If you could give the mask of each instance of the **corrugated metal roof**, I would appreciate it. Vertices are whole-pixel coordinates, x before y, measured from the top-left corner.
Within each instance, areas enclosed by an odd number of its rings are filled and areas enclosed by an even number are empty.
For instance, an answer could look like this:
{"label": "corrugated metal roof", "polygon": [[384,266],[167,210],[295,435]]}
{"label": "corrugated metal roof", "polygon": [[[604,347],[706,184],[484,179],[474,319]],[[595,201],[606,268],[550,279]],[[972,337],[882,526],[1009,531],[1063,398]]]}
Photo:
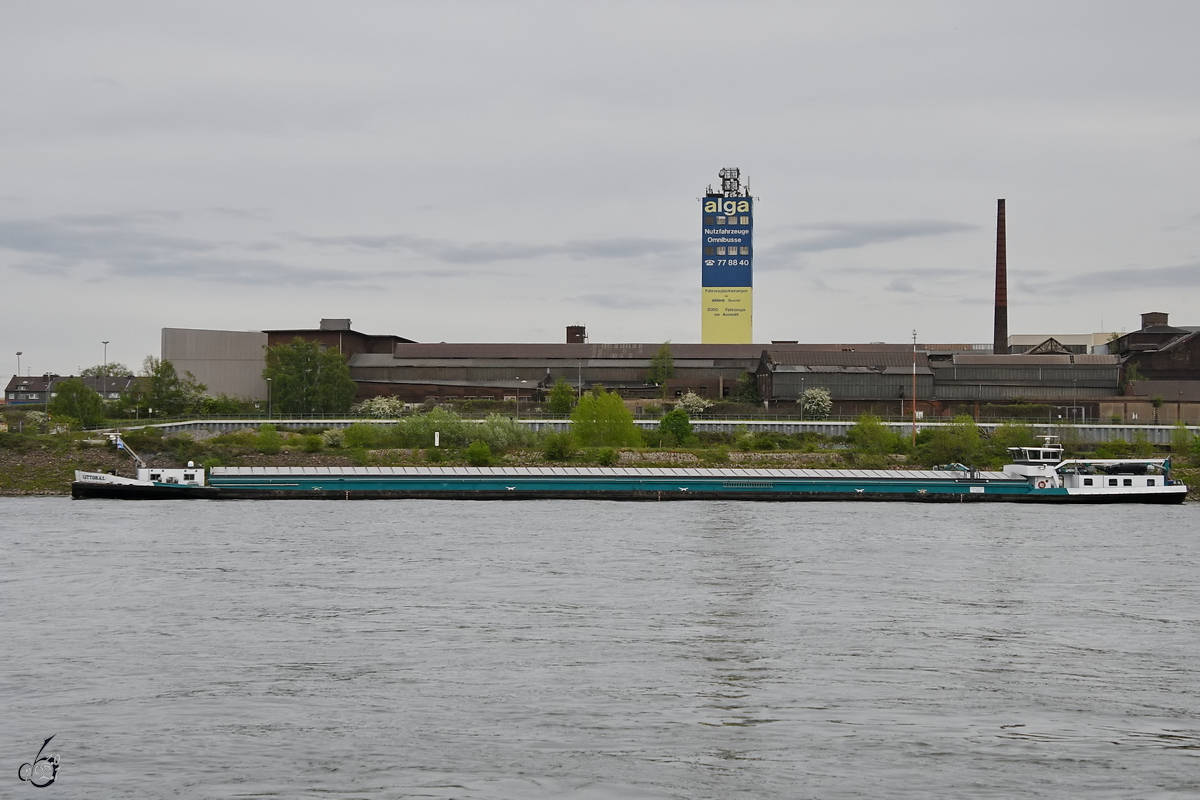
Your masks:
{"label": "corrugated metal roof", "polygon": [[[398,358],[445,358],[456,359],[468,358],[611,359],[651,359],[663,343],[444,343],[397,343],[392,353]],[[674,359],[744,359],[757,360],[763,352],[823,352],[888,353],[911,354],[911,345],[878,343],[828,344],[725,344],[669,343]]]}
{"label": "corrugated metal roof", "polygon": [[955,354],[952,358],[952,364],[959,365],[1000,366],[1033,365],[1044,366],[1061,365],[1115,365],[1120,363],[1119,357],[1114,355],[1031,355],[1019,354],[989,355]]}
{"label": "corrugated metal roof", "polygon": [[1195,331],[1172,340],[1160,348],[1160,352],[1172,351],[1185,345],[1193,340],[1200,331]]}
{"label": "corrugated metal roof", "polygon": [[[777,365],[787,365],[811,367],[868,367],[877,368],[906,366],[911,370],[913,355],[911,348],[906,351],[788,351],[770,350],[767,354],[768,360]],[[918,368],[928,367],[929,361],[925,354],[918,352],[916,358]]]}
{"label": "corrugated metal roof", "polygon": [[[50,375],[49,379],[52,389],[57,389],[58,385],[64,381],[71,380],[78,381],[97,392],[104,391],[109,393],[126,391],[136,379],[133,375],[98,377],[87,377]],[[41,392],[46,389],[47,379],[46,375],[30,376],[19,376],[13,375],[4,391],[9,392]]]}
{"label": "corrugated metal roof", "polygon": [[[397,359],[427,359],[432,358],[455,359],[471,358],[482,359],[506,359],[521,358],[586,360],[591,359],[623,359],[650,360],[663,343],[576,344],[558,343],[441,343],[407,344],[401,343],[395,346],[393,353]],[[701,359],[730,358],[757,360],[768,345],[680,344],[671,343],[670,348],[675,359],[697,358]]]}

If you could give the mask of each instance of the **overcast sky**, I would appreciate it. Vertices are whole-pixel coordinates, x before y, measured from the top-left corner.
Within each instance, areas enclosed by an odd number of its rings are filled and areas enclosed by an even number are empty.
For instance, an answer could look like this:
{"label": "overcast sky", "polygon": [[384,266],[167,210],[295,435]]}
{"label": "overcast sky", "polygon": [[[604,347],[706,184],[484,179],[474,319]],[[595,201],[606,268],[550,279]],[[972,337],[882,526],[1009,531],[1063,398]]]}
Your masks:
{"label": "overcast sky", "polygon": [[1200,2],[646,2],[2,2],[0,6],[0,336],[5,374],[21,371],[70,373],[108,357],[134,366],[158,350],[161,327],[249,330],[316,326],[321,317],[350,317],[356,329],[429,341],[562,341],[566,324],[586,324],[592,342],[700,341],[700,210],[697,200],[722,166],[740,166],[756,198],[754,340],[879,341],[991,341],[996,198],[1007,198],[1010,333],[1071,333],[1136,329],[1141,311],[1169,311],[1172,323],[1200,324]]}

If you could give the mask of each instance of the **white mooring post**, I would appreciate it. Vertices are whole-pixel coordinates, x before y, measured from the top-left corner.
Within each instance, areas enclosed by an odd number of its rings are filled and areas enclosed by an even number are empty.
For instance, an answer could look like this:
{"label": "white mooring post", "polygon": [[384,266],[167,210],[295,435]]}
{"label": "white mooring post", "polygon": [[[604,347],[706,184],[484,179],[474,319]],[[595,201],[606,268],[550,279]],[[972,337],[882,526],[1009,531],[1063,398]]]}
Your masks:
{"label": "white mooring post", "polygon": [[440,432],[435,431],[434,438],[434,447],[440,447]]}

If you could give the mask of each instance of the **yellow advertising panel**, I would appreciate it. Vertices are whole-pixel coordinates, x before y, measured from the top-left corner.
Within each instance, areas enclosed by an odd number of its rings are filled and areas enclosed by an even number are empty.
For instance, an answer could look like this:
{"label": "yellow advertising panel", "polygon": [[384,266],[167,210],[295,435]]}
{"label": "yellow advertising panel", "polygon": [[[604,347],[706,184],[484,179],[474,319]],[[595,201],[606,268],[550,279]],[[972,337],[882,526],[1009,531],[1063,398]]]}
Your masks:
{"label": "yellow advertising panel", "polygon": [[706,344],[752,344],[752,287],[703,287],[702,292],[702,342]]}

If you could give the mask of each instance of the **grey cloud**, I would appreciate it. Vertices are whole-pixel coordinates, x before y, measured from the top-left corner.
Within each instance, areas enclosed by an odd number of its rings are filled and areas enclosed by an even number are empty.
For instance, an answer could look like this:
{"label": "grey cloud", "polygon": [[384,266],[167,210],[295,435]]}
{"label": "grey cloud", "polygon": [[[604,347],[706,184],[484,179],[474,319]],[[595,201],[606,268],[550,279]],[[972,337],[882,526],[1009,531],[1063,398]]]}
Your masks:
{"label": "grey cloud", "polygon": [[258,209],[248,209],[229,207],[212,207],[207,210],[219,215],[237,219],[256,220],[269,220],[271,217],[266,211]]}
{"label": "grey cloud", "polygon": [[[0,248],[35,256],[9,265],[12,270],[31,275],[65,277],[89,266],[102,265],[104,276],[177,279],[245,285],[283,285],[352,284],[363,286],[363,281],[378,281],[389,276],[378,271],[342,270],[301,267],[276,260],[268,260],[221,253],[217,244],[193,238],[165,235],[144,229],[143,223],[153,220],[173,219],[174,214],[154,212],[133,212],[128,214],[84,215],[63,216],[47,220],[0,220]],[[250,251],[270,249],[269,243],[257,242],[243,248]],[[98,279],[93,272],[82,275],[85,280]]]}
{"label": "grey cloud", "polygon": [[991,274],[981,269],[948,268],[893,267],[854,266],[839,268],[838,273],[873,276],[895,276],[899,278],[950,278]]}
{"label": "grey cloud", "polygon": [[[385,276],[372,272],[307,268],[269,260],[233,258],[198,258],[188,257],[124,262],[110,267],[110,274],[123,277],[179,279],[184,278],[202,281],[241,285],[302,286],[318,284],[338,284],[353,283],[363,287],[363,281],[376,280]],[[363,288],[380,288],[376,285]]]}
{"label": "grey cloud", "polygon": [[35,276],[44,276],[67,277],[70,271],[68,264],[60,260],[48,259],[32,259],[11,264],[11,270]]}
{"label": "grey cloud", "polygon": [[120,215],[93,215],[86,216],[62,217],[50,220],[0,220],[0,248],[58,258],[82,260],[117,260],[127,258],[146,258],[161,254],[183,251],[197,252],[215,249],[212,244],[194,239],[164,235],[137,229],[131,226],[131,219]]}
{"label": "grey cloud", "polygon": [[830,222],[811,225],[795,226],[791,229],[813,233],[805,238],[782,241],[760,250],[760,256],[775,258],[833,250],[857,248],[915,238],[942,236],[969,231],[977,230],[979,226],[949,221],[929,220],[874,222],[866,223]]}
{"label": "grey cloud", "polygon": [[1087,273],[1085,279],[1077,274],[1051,281],[1041,282],[1030,280],[1019,281],[1021,290],[1036,294],[1050,291],[1067,290],[1076,293],[1126,292],[1132,289],[1163,289],[1178,290],[1187,288],[1200,287],[1200,262],[1166,267],[1136,268],[1108,270]]}
{"label": "grey cloud", "polygon": [[610,293],[601,293],[575,296],[567,299],[602,308],[621,310],[657,308],[665,306],[682,304],[680,300],[665,300],[658,296],[629,295]]}
{"label": "grey cloud", "polygon": [[516,260],[530,260],[552,255],[566,256],[577,260],[596,259],[623,259],[674,254],[686,251],[691,245],[679,240],[640,238],[626,238],[591,240],[574,240],[556,244],[528,244],[508,242],[489,242],[463,243],[398,234],[388,235],[362,235],[323,237],[297,237],[302,241],[319,246],[361,249],[407,251],[448,263],[469,264]]}

